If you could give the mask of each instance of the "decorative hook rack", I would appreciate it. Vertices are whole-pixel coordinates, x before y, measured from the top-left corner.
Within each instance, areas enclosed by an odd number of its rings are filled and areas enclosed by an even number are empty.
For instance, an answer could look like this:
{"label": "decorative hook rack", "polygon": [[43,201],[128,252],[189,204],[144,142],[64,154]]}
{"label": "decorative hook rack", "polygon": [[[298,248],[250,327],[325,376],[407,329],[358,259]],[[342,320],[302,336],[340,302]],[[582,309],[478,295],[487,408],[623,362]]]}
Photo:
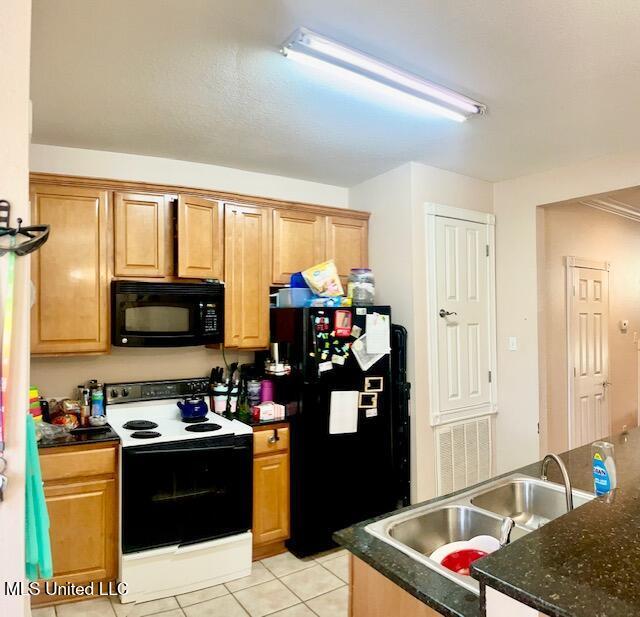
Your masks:
{"label": "decorative hook rack", "polygon": [[24,256],[38,249],[47,241],[50,229],[48,225],[40,225],[23,227],[21,218],[17,218],[17,228],[9,227],[10,220],[11,206],[8,200],[0,199],[0,257],[8,254],[6,285],[4,292],[4,302],[2,324],[1,370],[0,379],[0,503],[3,499],[7,483],[7,477],[5,473],[7,466],[7,461],[4,456],[5,446],[5,419],[10,365],[11,339],[13,320],[14,286],[15,260],[16,256]]}
{"label": "decorative hook rack", "polygon": [[[48,239],[50,229],[48,225],[40,225],[23,227],[21,218],[17,218],[17,227],[13,228],[9,226],[11,204],[6,200],[0,200],[0,257],[8,252],[12,252],[19,256],[24,256],[40,248]],[[9,239],[8,245],[2,242],[3,239]]]}

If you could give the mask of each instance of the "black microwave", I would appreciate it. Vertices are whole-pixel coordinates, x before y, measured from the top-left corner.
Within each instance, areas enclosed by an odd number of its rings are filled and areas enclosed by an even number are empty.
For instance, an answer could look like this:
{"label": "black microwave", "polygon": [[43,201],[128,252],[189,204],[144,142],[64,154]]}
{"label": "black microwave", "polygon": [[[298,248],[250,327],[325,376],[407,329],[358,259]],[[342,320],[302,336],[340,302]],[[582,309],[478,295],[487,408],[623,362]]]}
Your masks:
{"label": "black microwave", "polygon": [[168,283],[133,281],[112,281],[111,288],[112,311],[111,316],[112,344],[116,346],[131,347],[171,347],[205,345],[224,342],[224,284],[217,282],[189,283]]}

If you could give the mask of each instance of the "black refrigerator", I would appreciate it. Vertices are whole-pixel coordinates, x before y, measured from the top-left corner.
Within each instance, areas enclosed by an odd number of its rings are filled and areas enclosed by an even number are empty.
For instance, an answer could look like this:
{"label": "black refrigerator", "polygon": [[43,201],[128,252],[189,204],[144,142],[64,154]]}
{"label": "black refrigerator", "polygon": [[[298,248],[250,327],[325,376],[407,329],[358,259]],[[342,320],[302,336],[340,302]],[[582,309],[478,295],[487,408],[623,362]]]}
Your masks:
{"label": "black refrigerator", "polygon": [[[291,375],[275,378],[275,398],[286,406],[290,416],[291,438],[291,536],[286,546],[297,556],[307,556],[333,547],[332,533],[355,523],[393,510],[409,503],[409,437],[408,406],[409,388],[406,382],[406,329],[391,325],[391,309],[387,306],[340,308],[271,308],[271,341],[278,344],[279,357],[291,364]],[[334,423],[338,413],[333,392],[346,391],[348,400],[355,401],[357,391],[357,411],[349,411],[351,426],[346,433]],[[381,353],[380,346],[385,334],[385,322],[388,329],[388,353]],[[366,345],[367,337],[376,341],[375,347]],[[362,355],[369,348],[372,353]]]}

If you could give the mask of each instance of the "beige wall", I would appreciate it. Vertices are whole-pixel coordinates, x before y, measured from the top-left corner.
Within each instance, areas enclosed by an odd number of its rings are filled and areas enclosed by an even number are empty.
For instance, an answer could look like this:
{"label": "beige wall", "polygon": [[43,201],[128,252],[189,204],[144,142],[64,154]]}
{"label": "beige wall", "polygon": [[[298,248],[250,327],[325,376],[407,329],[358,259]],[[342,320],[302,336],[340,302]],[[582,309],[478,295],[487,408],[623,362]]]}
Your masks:
{"label": "beige wall", "polygon": [[57,173],[93,177],[100,177],[203,188],[267,197],[328,205],[338,207],[348,207],[348,190],[343,187],[298,179],[207,164],[148,156],[48,145],[32,144],[30,154],[30,171]]}
{"label": "beige wall", "polygon": [[[496,434],[498,471],[508,471],[538,459],[540,454],[537,426],[539,420],[538,319],[538,301],[536,211],[538,206],[633,186],[640,185],[640,152],[604,157],[549,171],[494,184],[494,211],[496,218],[497,287],[499,411],[496,421]],[[517,336],[519,344],[518,351],[512,352],[507,349],[508,336]]]}
{"label": "beige wall", "polygon": [[[0,198],[9,200],[12,205],[11,219],[13,224],[18,216],[29,222],[28,183],[30,32],[31,0],[4,0],[0,5],[0,81]],[[23,580],[25,571],[24,537],[25,525],[24,505],[25,483],[25,412],[27,408],[29,329],[28,311],[29,303],[29,258],[18,258],[16,266],[13,335],[6,422],[6,452],[8,485],[4,500],[0,505],[0,583]],[[29,613],[28,596],[7,596],[0,587],[0,616],[17,617]],[[7,260],[5,256],[0,258],[0,272],[2,281],[0,307],[4,306],[4,288]]]}
{"label": "beige wall", "polygon": [[377,301],[391,304],[394,322],[405,326],[409,333],[408,356],[408,377],[412,384],[411,417],[412,501],[420,501],[435,495],[435,449],[433,433],[429,420],[426,309],[427,298],[426,279],[425,222],[425,203],[435,203],[486,212],[492,212],[493,190],[490,183],[418,163],[408,163],[350,189],[350,202],[352,207],[371,211],[370,242],[370,257],[376,280]]}
{"label": "beige wall", "polygon": [[[174,379],[208,376],[212,367],[225,365],[222,354],[219,350],[210,350],[203,347],[188,347],[169,349],[127,349],[114,347],[110,354],[98,356],[88,356],[45,358],[32,358],[31,363],[31,383],[39,388],[42,395],[48,398],[75,396],[76,386],[90,379],[97,379],[104,383],[147,380]],[[237,361],[241,363],[253,362],[253,353],[239,353],[228,349],[225,354],[228,363]]]}
{"label": "beige wall", "polygon": [[[637,425],[638,379],[637,344],[634,340],[634,333],[640,331],[640,223],[578,204],[560,204],[543,208],[542,234],[544,241],[540,264],[545,285],[542,302],[545,343],[546,373],[546,401],[548,450],[562,452],[568,448],[567,425],[567,361],[565,312],[566,308],[566,271],[563,257],[572,256],[597,261],[607,261],[611,263],[609,291],[609,380],[613,385],[610,391],[609,407],[613,432],[619,432],[624,425],[632,427]],[[628,319],[630,323],[628,333],[622,333],[618,326],[621,319]]]}

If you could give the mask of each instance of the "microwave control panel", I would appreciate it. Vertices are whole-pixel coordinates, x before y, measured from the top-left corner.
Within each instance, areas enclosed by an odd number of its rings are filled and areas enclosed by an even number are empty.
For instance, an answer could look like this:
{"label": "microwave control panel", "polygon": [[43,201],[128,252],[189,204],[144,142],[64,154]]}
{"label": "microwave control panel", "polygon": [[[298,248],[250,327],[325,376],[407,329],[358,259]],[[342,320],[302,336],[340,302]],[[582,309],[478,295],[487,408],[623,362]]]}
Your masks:
{"label": "microwave control panel", "polygon": [[202,324],[203,334],[214,334],[219,332],[219,308],[217,303],[207,303],[202,306]]}

